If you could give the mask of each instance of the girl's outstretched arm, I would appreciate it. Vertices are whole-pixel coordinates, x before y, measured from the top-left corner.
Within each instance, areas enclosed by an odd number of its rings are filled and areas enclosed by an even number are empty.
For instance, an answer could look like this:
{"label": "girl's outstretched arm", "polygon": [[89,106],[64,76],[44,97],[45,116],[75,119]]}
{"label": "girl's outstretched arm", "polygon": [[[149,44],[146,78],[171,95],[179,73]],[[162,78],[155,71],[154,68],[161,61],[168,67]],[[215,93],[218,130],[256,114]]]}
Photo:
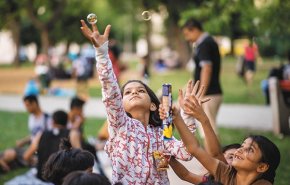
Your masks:
{"label": "girl's outstretched arm", "polygon": [[[182,92],[180,89],[179,94],[179,102],[184,111],[184,114],[189,115],[196,118],[201,123],[204,130],[205,136],[205,140],[207,144],[207,148],[205,148],[208,153],[213,157],[222,161],[227,164],[226,160],[224,157],[220,143],[214,132],[212,128],[209,120],[202,108],[201,104],[206,102],[210,100],[209,99],[199,100],[199,99],[201,95],[204,90],[204,86],[201,86],[199,90],[198,89],[200,82],[201,81],[196,82],[193,88],[190,88],[191,80],[188,83],[187,88],[187,92],[184,97]],[[199,106],[195,107],[193,102],[196,102]],[[192,93],[187,93],[190,91]]]}
{"label": "girl's outstretched arm", "polygon": [[[99,79],[101,83],[102,87],[102,99],[106,107],[107,116],[108,120],[109,127],[108,131],[109,131],[110,138],[109,140],[113,142],[119,130],[125,126],[126,121],[126,114],[123,107],[121,93],[117,81],[116,77],[113,71],[112,63],[109,57],[108,52],[108,38],[111,26],[109,25],[107,26],[103,35],[100,34],[96,25],[97,24],[92,24],[93,31],[87,26],[83,20],[80,21],[82,25],[81,30],[86,38],[90,40],[94,46],[96,50],[97,72],[98,70]],[[113,150],[113,148],[110,148],[109,151]]]}
{"label": "girl's outstretched arm", "polygon": [[193,173],[189,172],[185,166],[184,166],[178,161],[173,157],[170,159],[170,163],[169,163],[173,170],[179,178],[183,180],[194,184],[198,184],[198,183],[202,182],[202,177]]}
{"label": "girl's outstretched arm", "polygon": [[[208,154],[200,145],[195,135],[188,129],[180,115],[178,116],[178,112],[173,106],[173,115],[177,115],[176,119],[175,123],[174,121],[175,127],[179,133],[184,144],[187,149],[192,155],[196,157],[197,160],[213,175],[215,175],[217,167],[218,167],[219,161]],[[164,119],[166,115],[166,113],[161,104],[159,107],[160,116],[161,120],[162,118]]]}

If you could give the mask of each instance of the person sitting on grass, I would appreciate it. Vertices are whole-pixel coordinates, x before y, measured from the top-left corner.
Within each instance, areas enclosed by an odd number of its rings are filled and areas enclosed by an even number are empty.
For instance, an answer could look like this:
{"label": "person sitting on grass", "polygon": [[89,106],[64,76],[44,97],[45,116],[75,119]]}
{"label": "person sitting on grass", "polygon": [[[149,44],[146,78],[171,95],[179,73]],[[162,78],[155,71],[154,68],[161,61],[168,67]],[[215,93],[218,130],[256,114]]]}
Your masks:
{"label": "person sitting on grass", "polygon": [[[35,163],[34,160],[35,160],[34,155],[36,151],[38,158],[37,167],[38,171],[37,174],[37,178],[43,180],[42,177],[41,172],[43,165],[50,155],[51,154],[58,150],[59,144],[61,138],[79,138],[75,130],[66,130],[66,126],[68,118],[67,114],[63,111],[60,110],[53,113],[53,119],[52,123],[53,125],[53,130],[49,131],[45,131],[43,132],[39,131],[36,135],[33,141],[24,153],[20,155],[17,153],[17,149],[8,149],[3,152],[2,158],[5,162],[9,164],[15,162],[22,164],[26,167],[30,166]],[[74,148],[81,148],[80,140],[73,139],[74,143],[73,144]]]}

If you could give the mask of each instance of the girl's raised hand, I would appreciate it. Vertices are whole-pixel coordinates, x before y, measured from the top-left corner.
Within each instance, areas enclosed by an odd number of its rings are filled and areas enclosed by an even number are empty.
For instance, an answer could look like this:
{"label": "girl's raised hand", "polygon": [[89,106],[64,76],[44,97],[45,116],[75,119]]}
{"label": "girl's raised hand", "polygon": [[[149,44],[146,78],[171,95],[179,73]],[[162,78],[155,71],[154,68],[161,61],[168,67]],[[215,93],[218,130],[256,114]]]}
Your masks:
{"label": "girl's raised hand", "polygon": [[[202,85],[199,90],[198,89],[199,85],[200,85],[200,81],[198,80],[193,87],[192,82],[192,80],[189,80],[187,84],[187,86],[184,96],[181,88],[179,91],[179,95],[178,99],[180,106],[183,110],[186,110],[185,103],[185,98],[189,98],[188,99],[193,95],[198,100],[200,104],[204,103],[210,100],[209,98],[203,99],[204,100],[199,100],[204,90],[204,86]],[[196,91],[198,90],[198,92]]]}
{"label": "girl's raised hand", "polygon": [[[188,115],[190,115],[195,118],[200,122],[202,123],[206,121],[208,118],[205,113],[202,107],[202,101],[198,100],[194,94],[191,94],[191,95],[185,98],[183,102],[184,107],[185,105],[184,113]],[[205,99],[204,101],[209,101],[209,99]]]}
{"label": "girl's raised hand", "polygon": [[111,25],[109,25],[107,26],[103,35],[100,35],[100,34],[96,25],[97,24],[92,24],[93,31],[88,27],[84,21],[85,20],[81,20],[82,27],[80,28],[85,37],[89,39],[95,47],[99,47],[105,43],[107,41],[108,41],[109,34],[111,27]]}
{"label": "girl's raised hand", "polygon": [[[176,119],[181,118],[180,115],[179,110],[174,107],[176,106],[172,105],[172,117],[173,123]],[[160,104],[159,107],[159,111],[160,119],[163,120],[166,118],[167,113],[163,106],[163,104]]]}

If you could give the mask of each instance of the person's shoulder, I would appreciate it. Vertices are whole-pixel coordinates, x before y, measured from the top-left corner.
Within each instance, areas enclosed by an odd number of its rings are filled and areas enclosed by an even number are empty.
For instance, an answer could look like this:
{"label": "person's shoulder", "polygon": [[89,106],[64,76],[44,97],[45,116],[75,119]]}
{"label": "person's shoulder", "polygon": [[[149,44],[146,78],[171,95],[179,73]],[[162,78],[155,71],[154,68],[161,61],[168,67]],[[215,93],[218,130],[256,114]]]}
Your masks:
{"label": "person's shoulder", "polygon": [[214,45],[217,45],[216,41],[214,39],[211,35],[207,35],[207,36],[204,40],[200,45],[202,47],[206,47]]}

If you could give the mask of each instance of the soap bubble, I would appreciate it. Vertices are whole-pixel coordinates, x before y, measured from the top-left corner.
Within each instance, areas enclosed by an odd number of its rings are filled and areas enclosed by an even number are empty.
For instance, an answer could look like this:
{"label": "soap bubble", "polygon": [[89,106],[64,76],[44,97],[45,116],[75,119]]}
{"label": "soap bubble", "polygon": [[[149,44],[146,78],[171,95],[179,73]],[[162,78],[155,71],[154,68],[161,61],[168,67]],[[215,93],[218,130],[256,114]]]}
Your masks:
{"label": "soap bubble", "polygon": [[145,21],[149,21],[151,19],[151,15],[149,11],[145,11],[142,13],[142,17]]}
{"label": "soap bubble", "polygon": [[94,14],[92,13],[88,15],[87,18],[88,23],[93,24],[95,24],[97,21],[97,16]]}

